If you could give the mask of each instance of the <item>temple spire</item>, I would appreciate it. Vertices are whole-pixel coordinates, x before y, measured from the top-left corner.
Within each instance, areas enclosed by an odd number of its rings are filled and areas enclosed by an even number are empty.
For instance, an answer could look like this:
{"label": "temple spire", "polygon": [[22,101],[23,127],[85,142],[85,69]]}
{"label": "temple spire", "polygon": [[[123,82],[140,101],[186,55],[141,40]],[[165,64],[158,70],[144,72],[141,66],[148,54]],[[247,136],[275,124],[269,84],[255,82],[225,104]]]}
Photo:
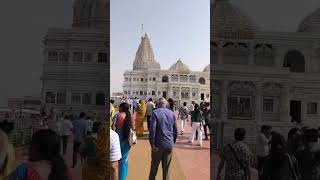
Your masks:
{"label": "temple spire", "polygon": [[157,63],[155,59],[153,50],[149,39],[146,33],[145,34],[145,35],[141,37],[141,42],[136,53],[136,55],[133,64],[133,68],[134,70],[139,69],[143,69],[154,68],[159,69],[160,67],[159,63]]}
{"label": "temple spire", "polygon": [[141,36],[142,37],[143,37],[144,31],[144,25],[142,23]]}

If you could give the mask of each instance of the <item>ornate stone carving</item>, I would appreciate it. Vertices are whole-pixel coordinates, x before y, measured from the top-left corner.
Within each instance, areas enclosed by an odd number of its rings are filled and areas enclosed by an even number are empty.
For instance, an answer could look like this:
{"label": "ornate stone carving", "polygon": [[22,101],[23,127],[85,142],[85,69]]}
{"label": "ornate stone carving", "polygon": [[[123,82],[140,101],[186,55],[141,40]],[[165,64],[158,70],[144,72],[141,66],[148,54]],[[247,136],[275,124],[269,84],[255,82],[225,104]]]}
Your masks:
{"label": "ornate stone carving", "polygon": [[228,93],[230,94],[247,95],[255,95],[256,91],[256,88],[253,82],[247,81],[231,81],[228,86]]}
{"label": "ornate stone carving", "polygon": [[220,93],[222,84],[220,81],[214,80],[213,83],[213,87],[211,88],[213,88],[212,92],[217,94]]}
{"label": "ornate stone carving", "polygon": [[279,96],[281,92],[281,85],[279,83],[275,83],[267,82],[262,85],[262,90],[263,94],[270,95],[274,95]]}

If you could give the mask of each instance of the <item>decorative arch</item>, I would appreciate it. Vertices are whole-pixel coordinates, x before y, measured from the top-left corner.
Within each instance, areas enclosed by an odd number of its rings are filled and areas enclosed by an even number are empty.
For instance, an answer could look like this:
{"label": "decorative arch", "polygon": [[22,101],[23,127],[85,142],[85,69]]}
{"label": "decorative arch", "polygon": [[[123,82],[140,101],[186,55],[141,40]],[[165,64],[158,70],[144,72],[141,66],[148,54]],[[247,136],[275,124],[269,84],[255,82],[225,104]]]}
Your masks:
{"label": "decorative arch", "polygon": [[164,83],[168,83],[169,81],[168,75],[167,77],[166,75],[162,77],[162,82]]}
{"label": "decorative arch", "polygon": [[204,85],[206,83],[205,78],[201,77],[199,79],[199,83]]}
{"label": "decorative arch", "polygon": [[284,58],[283,68],[284,67],[290,67],[290,71],[293,72],[300,73],[305,72],[305,59],[304,54],[297,50],[292,50],[288,52],[287,52]]}

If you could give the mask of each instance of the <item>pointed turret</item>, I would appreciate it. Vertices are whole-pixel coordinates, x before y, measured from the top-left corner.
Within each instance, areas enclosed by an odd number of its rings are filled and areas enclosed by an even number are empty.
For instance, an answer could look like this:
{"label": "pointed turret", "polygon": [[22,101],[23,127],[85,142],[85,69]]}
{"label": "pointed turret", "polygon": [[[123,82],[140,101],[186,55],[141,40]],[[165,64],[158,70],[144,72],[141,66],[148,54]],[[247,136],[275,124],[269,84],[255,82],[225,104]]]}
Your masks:
{"label": "pointed turret", "polygon": [[157,62],[156,61],[154,57],[154,53],[149,39],[147,34],[145,33],[144,37],[141,38],[141,42],[138,49],[136,53],[135,59],[133,63],[133,70],[142,69],[160,69],[160,64]]}

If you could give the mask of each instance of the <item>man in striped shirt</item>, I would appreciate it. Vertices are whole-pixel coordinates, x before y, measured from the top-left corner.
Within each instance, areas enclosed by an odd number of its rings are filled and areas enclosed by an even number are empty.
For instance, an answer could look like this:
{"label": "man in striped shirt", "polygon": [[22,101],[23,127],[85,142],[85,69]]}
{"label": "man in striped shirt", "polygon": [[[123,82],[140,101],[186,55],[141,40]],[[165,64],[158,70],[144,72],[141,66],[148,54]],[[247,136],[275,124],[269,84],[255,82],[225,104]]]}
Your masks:
{"label": "man in striped shirt", "polygon": [[121,151],[119,137],[117,133],[110,128],[110,151],[111,175],[110,174],[111,180],[118,180],[118,168],[119,170],[118,162],[121,158]]}

